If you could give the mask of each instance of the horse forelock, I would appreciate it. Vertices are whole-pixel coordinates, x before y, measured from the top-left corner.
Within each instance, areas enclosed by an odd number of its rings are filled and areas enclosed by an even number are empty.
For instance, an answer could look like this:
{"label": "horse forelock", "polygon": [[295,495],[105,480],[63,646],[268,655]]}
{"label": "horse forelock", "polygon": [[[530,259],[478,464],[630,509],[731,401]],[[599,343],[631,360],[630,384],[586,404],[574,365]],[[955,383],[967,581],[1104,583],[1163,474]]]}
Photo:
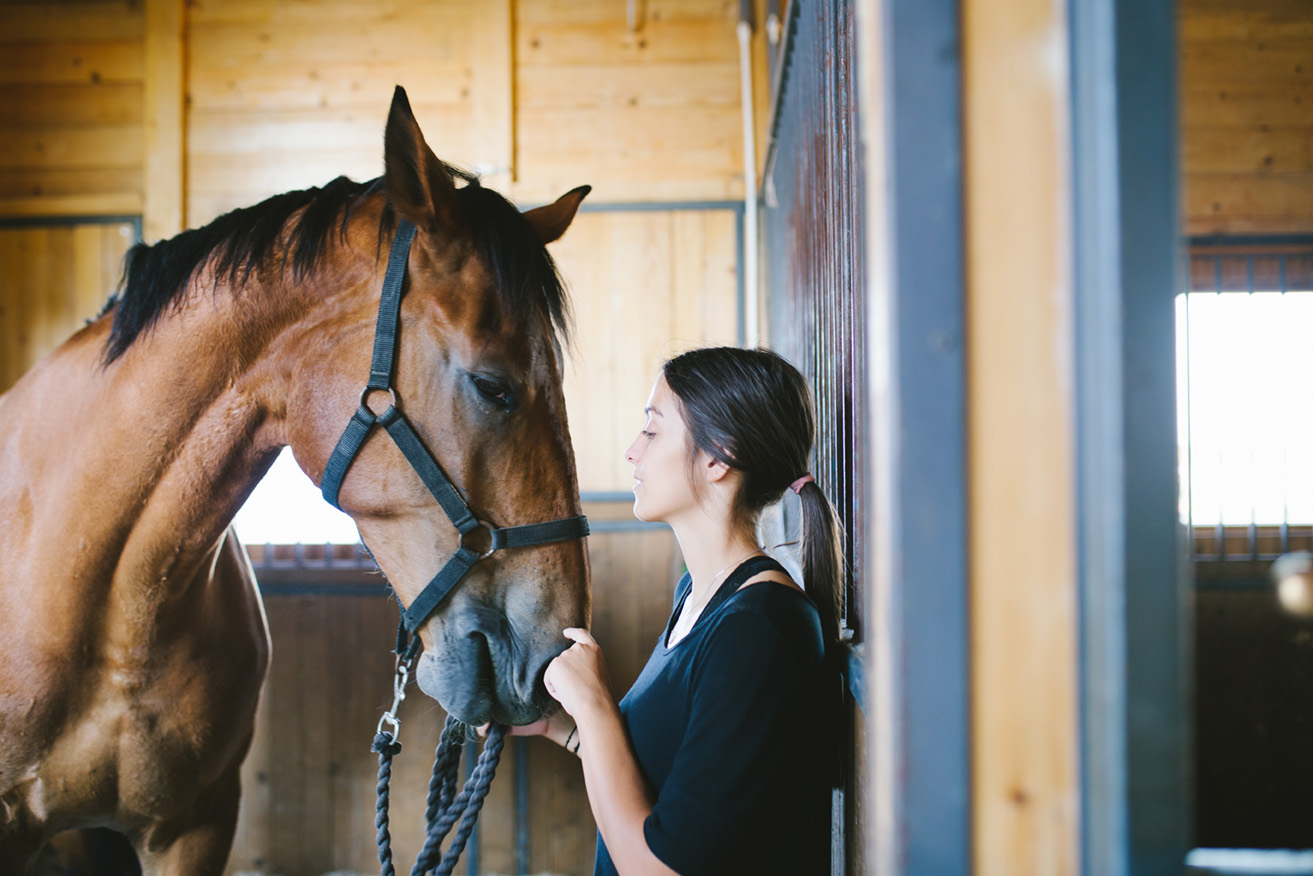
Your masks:
{"label": "horse forelock", "polygon": [[524,215],[499,193],[481,186],[476,179],[467,178],[469,184],[457,190],[463,221],[484,265],[490,273],[503,317],[523,328],[533,325],[536,317],[544,317],[559,359],[562,344],[569,341],[571,317],[567,291],[554,260]]}
{"label": "horse forelock", "polygon": [[[211,259],[214,274],[239,292],[249,277],[271,258],[290,220],[296,217],[281,254],[281,268],[300,280],[313,272],[333,231],[344,238],[353,208],[364,196],[383,191],[382,177],[361,184],[341,176],[324,186],[282,193],[257,204],[227,212],[206,225],[153,244],[137,244],[126,255],[119,291],[110,298],[100,315],[114,311],[113,324],[104,355],[105,365],[114,362],[169,310],[182,304],[194,280]],[[562,342],[569,342],[570,313],[566,289],[553,259],[521,212],[501,195],[480,185],[475,176],[448,168],[467,183],[457,191],[464,234],[468,236],[491,275],[502,317],[524,328],[533,324],[533,316],[545,316],[559,359]],[[385,199],[379,218],[378,254],[397,223],[397,214]]]}

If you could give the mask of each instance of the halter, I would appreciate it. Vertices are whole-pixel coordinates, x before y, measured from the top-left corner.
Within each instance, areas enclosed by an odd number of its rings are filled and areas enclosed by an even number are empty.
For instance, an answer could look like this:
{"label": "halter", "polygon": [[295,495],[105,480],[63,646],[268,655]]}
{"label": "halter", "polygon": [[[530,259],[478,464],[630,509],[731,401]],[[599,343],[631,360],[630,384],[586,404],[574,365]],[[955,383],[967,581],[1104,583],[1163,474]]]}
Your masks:
{"label": "halter", "polygon": [[[382,876],[394,876],[388,810],[392,758],[400,751],[398,713],[419,644],[418,629],[476,563],[500,549],[532,546],[586,537],[589,533],[586,517],[578,516],[540,523],[498,528],[474,515],[399,408],[392,381],[403,280],[416,226],[403,219],[399,223],[391,248],[383,282],[369,380],[362,391],[358,407],[332,452],[320,485],[324,498],[336,508],[341,484],[366,437],[376,424],[386,430],[458,531],[460,540],[456,552],[401,615],[396,647],[397,661],[392,705],[379,722],[373,746],[380,760],[375,827]],[[426,813],[426,839],[411,876],[432,870],[439,876],[451,874],[469,837],[499,761],[505,728],[490,725],[488,741],[467,784],[456,794],[456,776],[464,734],[463,726],[450,715],[436,754]],[[392,402],[380,416],[365,404],[369,392],[388,391]],[[465,538],[480,528],[489,531],[490,546],[483,553],[465,545]],[[440,844],[457,820],[461,823],[446,855],[440,851]]]}
{"label": "halter", "polygon": [[[546,522],[499,528],[475,516],[425,446],[399,407],[392,377],[397,339],[400,303],[408,256],[416,229],[411,222],[401,219],[394,237],[382,287],[369,380],[361,393],[359,407],[346,426],[329,459],[322,480],[322,495],[336,508],[341,483],[368,434],[376,424],[386,430],[456,528],[460,539],[456,552],[403,612],[398,637],[398,655],[405,664],[414,656],[419,644],[418,629],[477,562],[502,549],[526,547],[586,537],[590,533],[586,517],[581,515]],[[366,405],[366,396],[372,391],[388,391],[392,403],[378,416]],[[480,528],[488,531],[491,546],[481,552],[466,545],[466,537]]]}

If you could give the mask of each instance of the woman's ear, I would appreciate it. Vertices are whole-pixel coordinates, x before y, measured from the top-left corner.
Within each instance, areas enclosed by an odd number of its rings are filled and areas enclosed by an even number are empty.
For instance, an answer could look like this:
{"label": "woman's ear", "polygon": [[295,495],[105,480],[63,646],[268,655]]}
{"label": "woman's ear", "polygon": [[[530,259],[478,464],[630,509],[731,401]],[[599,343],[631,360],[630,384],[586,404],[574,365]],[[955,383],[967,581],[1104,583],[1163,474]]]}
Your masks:
{"label": "woman's ear", "polygon": [[723,462],[703,452],[703,466],[702,464],[704,479],[710,483],[715,483],[721,481],[731,473],[732,469]]}

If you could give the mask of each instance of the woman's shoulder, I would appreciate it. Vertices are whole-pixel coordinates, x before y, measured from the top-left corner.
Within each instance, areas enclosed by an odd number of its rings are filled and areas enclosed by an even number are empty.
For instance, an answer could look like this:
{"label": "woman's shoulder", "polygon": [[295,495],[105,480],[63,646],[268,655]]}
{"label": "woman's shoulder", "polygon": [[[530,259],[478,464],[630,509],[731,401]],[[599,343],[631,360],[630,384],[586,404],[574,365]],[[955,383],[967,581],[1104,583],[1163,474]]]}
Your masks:
{"label": "woman's shoulder", "polygon": [[768,646],[786,645],[804,652],[819,653],[822,648],[819,615],[813,600],[784,572],[765,572],[750,579],[725,602],[714,621],[716,635],[757,640]]}

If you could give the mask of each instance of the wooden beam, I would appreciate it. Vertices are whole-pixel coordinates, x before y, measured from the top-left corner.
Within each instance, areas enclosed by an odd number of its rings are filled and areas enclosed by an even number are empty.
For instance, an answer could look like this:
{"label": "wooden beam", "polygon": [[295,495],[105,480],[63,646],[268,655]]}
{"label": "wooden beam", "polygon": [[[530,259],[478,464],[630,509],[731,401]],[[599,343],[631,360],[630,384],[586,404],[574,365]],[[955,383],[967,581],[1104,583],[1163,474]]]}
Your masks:
{"label": "wooden beam", "polygon": [[982,876],[1076,876],[1080,871],[1076,498],[1072,344],[1071,183],[1069,127],[1069,34],[1064,3],[1053,0],[970,0],[963,4],[967,274],[968,483],[972,640],[974,872]]}
{"label": "wooden beam", "polygon": [[183,46],[184,0],[146,0],[145,80],[144,85],[145,167],[143,215],[143,237],[148,242],[172,236],[185,228],[184,202],[185,187],[184,139],[185,135]]}
{"label": "wooden beam", "polygon": [[9,218],[33,218],[79,216],[131,216],[142,212],[142,202],[140,197],[131,193],[107,193],[109,194],[17,197],[0,197],[0,215]]}

